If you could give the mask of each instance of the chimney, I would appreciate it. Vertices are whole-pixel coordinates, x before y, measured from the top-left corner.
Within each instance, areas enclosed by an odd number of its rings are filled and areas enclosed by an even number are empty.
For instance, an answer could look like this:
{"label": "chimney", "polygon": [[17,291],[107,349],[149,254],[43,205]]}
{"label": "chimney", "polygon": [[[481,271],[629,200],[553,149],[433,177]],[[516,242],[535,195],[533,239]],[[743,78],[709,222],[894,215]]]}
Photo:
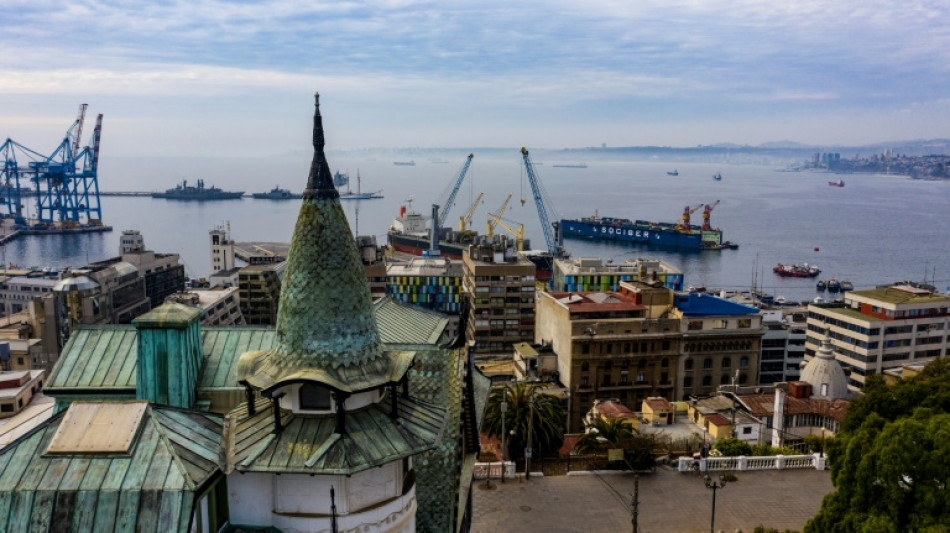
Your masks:
{"label": "chimney", "polygon": [[136,398],[159,404],[188,409],[194,408],[196,403],[196,391],[203,355],[200,321],[203,311],[177,303],[168,302],[133,320],[138,332],[138,342],[136,382]]}

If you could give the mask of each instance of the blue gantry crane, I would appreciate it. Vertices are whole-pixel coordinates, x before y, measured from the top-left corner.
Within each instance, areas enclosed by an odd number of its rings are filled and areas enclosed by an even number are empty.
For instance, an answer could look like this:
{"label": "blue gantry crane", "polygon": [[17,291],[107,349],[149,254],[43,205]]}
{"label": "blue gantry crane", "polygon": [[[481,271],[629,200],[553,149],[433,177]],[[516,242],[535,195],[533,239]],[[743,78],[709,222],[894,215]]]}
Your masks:
{"label": "blue gantry crane", "polygon": [[568,254],[564,249],[560,241],[559,222],[550,222],[548,215],[546,206],[551,203],[536,173],[528,151],[524,146],[521,150],[526,171],[532,191],[534,200],[539,216],[541,225],[548,251],[554,258],[565,258]]}
{"label": "blue gantry crane", "polygon": [[[103,114],[98,115],[90,144],[80,149],[81,139],[87,104],[81,104],[76,121],[71,125],[62,141],[49,156],[45,156],[8,138],[0,147],[0,154],[3,158],[3,167],[0,179],[6,211],[3,216],[14,218],[15,224],[41,229],[58,224],[61,229],[71,229],[82,225],[100,226],[102,217],[97,175],[99,151]],[[23,199],[31,194],[35,199],[35,220],[30,220],[23,213]]]}
{"label": "blue gantry crane", "polygon": [[448,213],[454,205],[456,197],[458,193],[471,164],[474,154],[470,153],[458,174],[454,182],[454,186],[450,190],[446,199],[444,193],[442,200],[437,204],[442,206],[438,219],[438,223],[436,227],[440,229],[444,227],[448,219],[447,218]]}

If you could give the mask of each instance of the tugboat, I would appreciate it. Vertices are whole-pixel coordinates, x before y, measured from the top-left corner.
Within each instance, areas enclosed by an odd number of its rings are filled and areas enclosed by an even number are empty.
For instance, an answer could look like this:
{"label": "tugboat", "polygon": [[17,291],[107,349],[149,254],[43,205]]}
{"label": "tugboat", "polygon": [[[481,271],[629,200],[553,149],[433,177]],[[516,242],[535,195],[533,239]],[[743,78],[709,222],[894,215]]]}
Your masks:
{"label": "tugboat", "polygon": [[845,292],[854,290],[853,289],[853,284],[849,281],[841,281],[840,284],[840,288],[841,292]]}
{"label": "tugboat", "polygon": [[827,289],[827,285],[825,280],[819,280],[816,285],[816,288],[818,292],[823,292]]}
{"label": "tugboat", "polygon": [[803,263],[791,265],[780,264],[773,268],[773,272],[778,275],[784,277],[816,277],[821,271],[816,267],[807,263]]}
{"label": "tugboat", "polygon": [[174,188],[167,190],[163,193],[156,192],[151,194],[151,197],[178,200],[200,201],[213,200],[218,200],[239,199],[243,197],[245,191],[225,191],[219,188],[213,186],[205,188],[203,179],[198,179],[195,186],[189,186],[187,180],[184,180]]}
{"label": "tugboat", "polygon": [[672,171],[667,171],[666,174],[670,176],[677,176],[679,175],[678,170],[674,170]]}
{"label": "tugboat", "polygon": [[273,189],[265,193],[253,193],[252,197],[256,199],[282,200],[291,199],[298,199],[302,198],[302,195],[293,193],[289,190],[280,188],[276,185]]}
{"label": "tugboat", "polygon": [[841,289],[840,282],[835,278],[833,278],[827,281],[827,288],[829,292],[833,294],[838,293]]}
{"label": "tugboat", "polygon": [[720,172],[719,174],[718,172],[712,176],[715,181],[720,181],[722,180],[722,176]]}

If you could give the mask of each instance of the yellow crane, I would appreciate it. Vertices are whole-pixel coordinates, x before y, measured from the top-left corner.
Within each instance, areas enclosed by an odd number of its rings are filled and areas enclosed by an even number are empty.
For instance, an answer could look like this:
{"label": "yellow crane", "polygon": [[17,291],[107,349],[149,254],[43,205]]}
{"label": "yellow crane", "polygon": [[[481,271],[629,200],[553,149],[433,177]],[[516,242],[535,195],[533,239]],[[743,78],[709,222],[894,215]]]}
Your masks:
{"label": "yellow crane", "polygon": [[471,224],[471,220],[475,210],[479,204],[481,204],[484,193],[480,193],[474,202],[465,215],[459,218],[459,232],[465,232],[467,227],[467,226]]}
{"label": "yellow crane", "polygon": [[502,227],[510,233],[516,238],[516,246],[518,251],[523,251],[524,245],[524,229],[523,224],[518,224],[518,230],[516,231],[512,229],[512,227],[505,223],[502,217],[494,213],[488,212],[487,214],[494,223]]}
{"label": "yellow crane", "polygon": [[[489,216],[487,223],[487,236],[492,237],[494,232],[495,224],[493,219]],[[497,213],[501,214],[505,213],[509,202],[512,197],[512,194],[509,194],[508,196],[501,206],[497,211]],[[491,213],[488,214],[491,215]]]}

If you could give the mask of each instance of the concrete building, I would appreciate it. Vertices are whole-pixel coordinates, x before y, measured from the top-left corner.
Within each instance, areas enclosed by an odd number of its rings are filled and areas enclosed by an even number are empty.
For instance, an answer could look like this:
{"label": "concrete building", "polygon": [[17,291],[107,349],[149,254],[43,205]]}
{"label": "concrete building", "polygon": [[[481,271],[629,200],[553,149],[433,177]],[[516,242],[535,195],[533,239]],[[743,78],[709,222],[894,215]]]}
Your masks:
{"label": "concrete building", "polygon": [[554,271],[552,279],[552,290],[566,292],[603,291],[619,291],[619,282],[659,282],[665,287],[674,291],[683,291],[683,273],[664,261],[641,259],[630,259],[617,263],[609,259],[605,263],[599,258],[579,258],[575,259],[555,259],[554,264]]}
{"label": "concrete building", "polygon": [[847,373],[850,390],[858,390],[863,387],[868,376],[915,363],[926,363],[936,358],[948,355],[948,332],[950,328],[950,297],[935,292],[932,287],[907,282],[863,290],[850,291],[844,294],[844,301],[840,304],[809,304],[808,309],[806,351],[805,358],[810,361],[816,354],[826,334],[829,338],[837,360]]}
{"label": "concrete building", "polygon": [[538,323],[535,342],[549,344],[557,356],[558,379],[570,392],[568,407],[568,433],[579,431],[584,415],[598,399],[615,398],[625,404],[639,405],[645,398],[659,396],[675,400],[677,360],[680,352],[680,320],[670,316],[674,295],[669,289],[622,282],[620,291],[579,293],[561,292],[539,293],[537,316]]}
{"label": "concrete building", "polygon": [[239,270],[239,298],[242,314],[247,324],[272,325],[276,323],[280,291],[283,276],[286,266],[286,262],[274,264],[247,265]]}
{"label": "concrete building", "polygon": [[531,342],[535,336],[535,264],[512,251],[503,252],[487,246],[471,246],[463,254],[463,288],[471,297],[466,334],[466,339],[474,342],[475,351],[480,354],[510,354],[514,344],[520,342]]}
{"label": "concrete building", "polygon": [[237,287],[213,287],[208,289],[194,289],[169,296],[165,301],[178,303],[203,310],[201,321],[202,325],[242,325],[246,323],[240,309]]}
{"label": "concrete building", "polygon": [[765,332],[762,338],[762,346],[759,361],[759,373],[758,384],[767,385],[779,382],[795,381],[799,379],[801,367],[804,363],[806,335],[806,313],[801,310],[774,310],[762,312],[762,323],[765,328]]}
{"label": "concrete building", "polygon": [[22,370],[18,371],[0,371],[0,418],[9,418],[14,416],[26,407],[35,395],[42,390],[45,374],[44,370]]}
{"label": "concrete building", "polygon": [[235,257],[235,243],[230,237],[230,224],[224,226],[218,226],[209,231],[210,255],[211,272],[215,273],[223,271],[227,271],[236,268]]}
{"label": "concrete building", "polygon": [[758,309],[706,294],[676,294],[672,315],[679,320],[683,355],[679,360],[676,374],[681,378],[677,386],[677,396],[682,399],[713,394],[720,385],[732,384],[733,380],[740,385],[754,384],[758,382],[759,357],[761,352],[761,339],[765,331],[762,325],[762,319]]}
{"label": "concrete building", "polygon": [[514,379],[518,381],[530,381],[557,382],[559,376],[557,370],[557,356],[550,345],[533,345],[529,343],[523,342],[514,344],[513,360]]}
{"label": "concrete building", "polygon": [[22,312],[27,309],[28,302],[52,293],[55,285],[60,281],[62,274],[58,271],[25,270],[9,269],[0,274],[0,316],[7,316]]}
{"label": "concrete building", "polygon": [[454,332],[458,331],[460,314],[464,297],[462,290],[463,267],[461,262],[439,257],[414,257],[404,262],[392,261],[385,266],[386,279],[385,286],[386,295],[394,300],[422,308],[444,313],[449,319],[449,328]]}

